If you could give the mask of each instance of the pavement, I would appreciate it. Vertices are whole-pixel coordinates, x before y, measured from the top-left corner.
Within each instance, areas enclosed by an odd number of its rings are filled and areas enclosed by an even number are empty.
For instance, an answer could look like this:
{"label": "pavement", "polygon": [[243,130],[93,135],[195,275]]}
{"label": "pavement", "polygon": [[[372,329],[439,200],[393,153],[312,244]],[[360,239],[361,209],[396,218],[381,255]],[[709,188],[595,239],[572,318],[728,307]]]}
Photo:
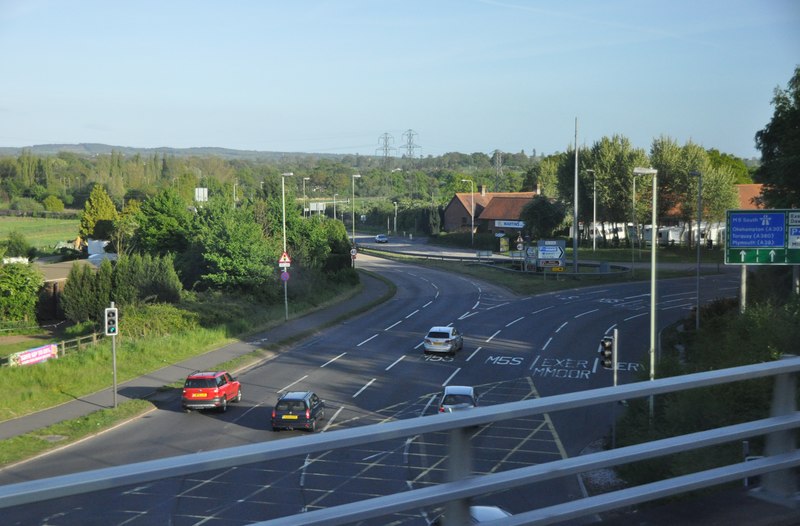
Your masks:
{"label": "pavement", "polygon": [[[366,272],[360,272],[363,287],[360,292],[343,302],[320,309],[301,317],[291,319],[273,328],[177,364],[167,366],[144,376],[119,384],[116,398],[117,404],[132,399],[150,399],[174,395],[174,390],[162,391],[163,387],[183,380],[188,373],[196,370],[215,369],[217,365],[233,358],[247,354],[259,348],[269,347],[265,361],[278,352],[282,343],[299,342],[346,318],[356,316],[388,298],[392,290],[386,282]],[[648,505],[601,515],[601,523],[608,526],[800,526],[800,510],[796,499],[794,508],[781,505],[753,496],[753,492],[743,487],[728,487],[696,497],[687,497],[661,504]],[[0,440],[28,433],[62,421],[75,419],[100,409],[113,407],[115,399],[113,389],[109,388],[87,396],[81,396],[59,406],[14,419],[0,422]],[[475,257],[475,252],[426,246],[423,240],[414,240],[405,247],[392,247],[397,250],[411,252],[433,250],[442,255],[452,257]]]}

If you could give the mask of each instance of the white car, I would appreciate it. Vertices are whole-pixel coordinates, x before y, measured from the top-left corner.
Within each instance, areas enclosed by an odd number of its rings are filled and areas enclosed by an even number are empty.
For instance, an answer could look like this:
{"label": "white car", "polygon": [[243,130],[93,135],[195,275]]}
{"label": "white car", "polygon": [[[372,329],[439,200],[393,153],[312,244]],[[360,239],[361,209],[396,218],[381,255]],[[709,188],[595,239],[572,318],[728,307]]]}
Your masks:
{"label": "white car", "polygon": [[469,386],[454,386],[446,386],[439,405],[439,412],[444,413],[472,409],[478,405],[478,397],[473,387]]}
{"label": "white car", "polygon": [[461,334],[455,327],[441,326],[434,326],[428,332],[423,341],[425,354],[434,353],[444,353],[452,355],[463,348],[463,338]]}
{"label": "white car", "polygon": [[388,243],[388,239],[387,235],[383,234],[379,234],[375,236],[375,242],[378,243]]}

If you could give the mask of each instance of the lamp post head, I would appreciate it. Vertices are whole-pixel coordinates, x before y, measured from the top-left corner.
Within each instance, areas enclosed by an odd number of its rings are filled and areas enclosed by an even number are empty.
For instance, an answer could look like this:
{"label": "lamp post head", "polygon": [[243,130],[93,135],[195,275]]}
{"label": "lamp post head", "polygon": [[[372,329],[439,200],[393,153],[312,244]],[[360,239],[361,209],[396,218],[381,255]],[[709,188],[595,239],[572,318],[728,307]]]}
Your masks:
{"label": "lamp post head", "polygon": [[281,173],[282,177],[294,176],[293,172],[287,172],[285,173]]}

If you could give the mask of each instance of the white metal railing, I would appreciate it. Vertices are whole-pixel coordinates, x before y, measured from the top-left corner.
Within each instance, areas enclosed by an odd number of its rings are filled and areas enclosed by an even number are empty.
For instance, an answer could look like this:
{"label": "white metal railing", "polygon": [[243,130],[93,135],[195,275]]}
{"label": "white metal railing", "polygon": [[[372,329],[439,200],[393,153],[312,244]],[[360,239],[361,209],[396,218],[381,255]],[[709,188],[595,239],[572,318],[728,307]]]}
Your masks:
{"label": "white metal railing", "polygon": [[[470,498],[531,483],[762,435],[767,435],[766,455],[762,458],[530,511],[494,522],[498,525],[549,524],[747,477],[762,475],[762,490],[778,498],[796,499],[796,479],[791,469],[800,466],[800,453],[796,447],[796,430],[800,428],[800,413],[796,409],[796,376],[800,369],[800,357],[789,357],[778,361],[641,382],[477,408],[463,412],[415,418],[336,431],[306,437],[261,443],[143,462],[4,486],[0,487],[0,508],[7,507],[246,464],[286,458],[441,431],[450,431],[451,482],[256,523],[265,526],[346,524],[399,512],[448,504],[448,520],[466,515]],[[458,466],[471,465],[467,434],[470,427],[506,420],[739,381],[775,376],[772,417],[717,429],[481,476],[459,473]]]}

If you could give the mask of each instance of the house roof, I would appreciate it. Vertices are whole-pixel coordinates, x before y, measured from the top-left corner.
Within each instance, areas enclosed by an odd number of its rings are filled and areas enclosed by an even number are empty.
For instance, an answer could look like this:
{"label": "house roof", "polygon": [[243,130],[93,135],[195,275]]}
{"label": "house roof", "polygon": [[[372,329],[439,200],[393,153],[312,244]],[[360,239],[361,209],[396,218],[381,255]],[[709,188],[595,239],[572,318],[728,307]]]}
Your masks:
{"label": "house roof", "polygon": [[739,209],[752,210],[765,208],[758,200],[761,194],[763,184],[736,184],[739,201]]}
{"label": "house roof", "polygon": [[[484,219],[483,214],[488,205],[496,198],[506,198],[510,197],[524,199],[526,203],[531,199],[536,196],[536,192],[488,192],[484,194],[477,192],[472,194],[468,193],[456,193],[455,197],[468,212],[471,210],[472,199],[474,199],[476,217],[480,216]],[[498,217],[498,219],[510,219],[507,217]]]}
{"label": "house roof", "polygon": [[495,195],[484,209],[478,217],[482,220],[518,220],[525,205],[527,205],[536,194],[532,192],[522,193],[513,194],[515,197],[505,196],[499,196]]}

